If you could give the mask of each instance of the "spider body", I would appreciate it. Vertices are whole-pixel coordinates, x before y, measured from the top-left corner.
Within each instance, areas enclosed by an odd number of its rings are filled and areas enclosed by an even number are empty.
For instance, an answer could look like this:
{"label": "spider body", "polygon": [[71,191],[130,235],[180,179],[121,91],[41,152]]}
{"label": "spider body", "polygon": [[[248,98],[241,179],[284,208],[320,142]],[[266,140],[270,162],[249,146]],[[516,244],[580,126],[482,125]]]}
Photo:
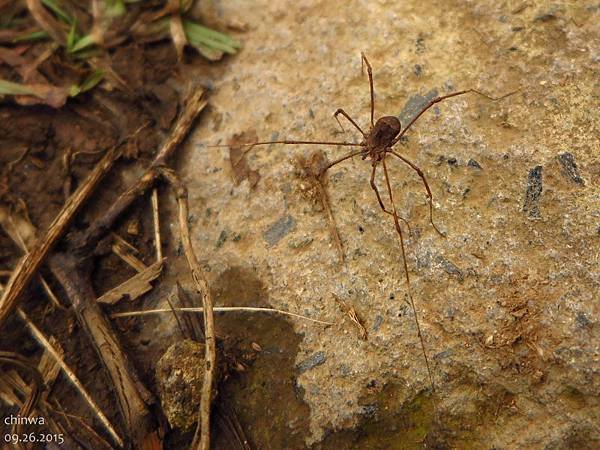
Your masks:
{"label": "spider body", "polygon": [[368,157],[372,159],[372,164],[375,165],[382,160],[386,152],[391,150],[391,146],[394,145],[394,140],[401,130],[401,124],[397,117],[393,116],[384,116],[377,120],[374,127],[372,127],[362,144],[365,148],[362,158],[365,159]]}

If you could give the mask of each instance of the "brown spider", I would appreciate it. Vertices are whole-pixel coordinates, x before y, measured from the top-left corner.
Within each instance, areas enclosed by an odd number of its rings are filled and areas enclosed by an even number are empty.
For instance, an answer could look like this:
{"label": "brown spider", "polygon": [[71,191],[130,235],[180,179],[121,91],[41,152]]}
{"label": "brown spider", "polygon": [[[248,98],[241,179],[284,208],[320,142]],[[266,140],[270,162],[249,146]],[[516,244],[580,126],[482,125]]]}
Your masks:
{"label": "brown spider", "polygon": [[[422,180],[429,203],[429,221],[438,234],[445,236],[436,226],[433,220],[433,209],[432,194],[424,174],[418,166],[395,151],[394,147],[421,115],[435,104],[449,98],[469,93],[475,93],[493,101],[497,101],[518,92],[516,90],[498,98],[494,98],[474,89],[459,91],[433,98],[416,114],[403,129],[397,116],[383,116],[374,123],[374,93],[372,68],[364,53],[360,53],[362,66],[366,65],[370,87],[370,126],[368,132],[364,132],[361,128],[343,109],[339,109],[334,113],[334,117],[342,128],[338,116],[342,115],[362,134],[363,140],[359,143],[320,141],[284,140],[249,143],[245,154],[257,145],[280,144],[336,145],[341,146],[360,147],[360,150],[353,151],[346,155],[326,165],[318,176],[323,176],[328,169],[344,161],[360,155],[363,160],[369,159],[372,167],[371,171],[370,184],[376,196],[381,209],[393,218],[395,228],[399,238],[402,255],[402,260],[410,303],[415,317],[415,322],[432,389],[435,393],[435,388],[417,313],[411,291],[411,285],[405,251],[403,234],[400,225],[400,221],[404,222],[410,231],[410,227],[407,221],[398,215],[393,196],[386,160],[389,155],[397,158],[413,169]],[[391,208],[386,208],[375,181],[376,171],[380,164],[382,166]]]}

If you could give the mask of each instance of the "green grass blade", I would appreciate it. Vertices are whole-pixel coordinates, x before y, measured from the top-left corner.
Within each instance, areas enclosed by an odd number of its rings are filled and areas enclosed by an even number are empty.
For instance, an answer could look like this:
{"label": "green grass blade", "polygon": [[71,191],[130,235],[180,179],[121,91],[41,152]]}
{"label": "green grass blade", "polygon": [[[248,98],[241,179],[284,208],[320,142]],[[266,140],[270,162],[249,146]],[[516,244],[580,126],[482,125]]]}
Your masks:
{"label": "green grass blade", "polygon": [[239,42],[225,34],[221,33],[188,20],[183,20],[184,28],[187,34],[191,34],[200,39],[211,42],[219,43],[230,48],[235,49],[242,47]]}
{"label": "green grass blade", "polygon": [[[184,21],[184,31],[189,42],[193,45],[197,47],[201,45],[219,50],[231,54],[236,53],[236,48],[239,48],[239,43],[225,35],[216,32],[212,32],[212,30],[189,21]],[[218,35],[218,39],[214,37]]]}
{"label": "green grass blade", "polygon": [[104,77],[104,71],[100,69],[96,69],[88,76],[80,86],[80,92],[82,93],[90,90],[100,83]]}
{"label": "green grass blade", "polygon": [[75,45],[77,37],[76,32],[76,24],[77,23],[73,22],[67,37],[66,45],[68,53],[69,52],[71,52],[74,45]]}
{"label": "green grass blade", "polygon": [[0,80],[0,95],[36,95],[36,92],[20,84],[1,79]]}
{"label": "green grass blade", "polygon": [[96,44],[95,39],[93,35],[89,34],[89,35],[84,36],[80,39],[70,48],[69,52],[72,53],[78,52],[88,48]]}
{"label": "green grass blade", "polygon": [[62,21],[70,25],[74,22],[74,18],[70,16],[63,10],[62,10],[54,0],[42,0],[43,5],[49,9]]}
{"label": "green grass blade", "polygon": [[49,38],[49,36],[47,32],[43,30],[33,32],[20,36],[16,37],[12,42],[16,43],[21,42],[27,42],[41,40]]}

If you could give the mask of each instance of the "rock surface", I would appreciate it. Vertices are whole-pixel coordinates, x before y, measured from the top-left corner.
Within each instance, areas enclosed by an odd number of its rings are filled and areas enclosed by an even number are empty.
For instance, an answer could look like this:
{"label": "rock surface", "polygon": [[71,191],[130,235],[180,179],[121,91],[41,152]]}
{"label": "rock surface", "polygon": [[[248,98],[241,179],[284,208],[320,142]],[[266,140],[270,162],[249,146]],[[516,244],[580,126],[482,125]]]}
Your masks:
{"label": "rock surface", "polygon": [[[250,29],[239,36],[245,48],[224,67],[213,68],[215,82],[210,112],[204,115],[190,142],[182,166],[190,194],[195,244],[213,282],[232,267],[250,272],[264,284],[270,306],[337,323],[327,328],[299,319],[291,322],[302,338],[296,359],[298,395],[310,408],[309,428],[302,439],[308,445],[336,448],[419,448],[424,445],[466,448],[592,448],[599,436],[600,344],[598,333],[600,278],[600,120],[598,75],[600,68],[600,8],[597,2],[407,1],[233,1],[213,3],[220,17],[245,21]],[[433,192],[435,221],[448,237],[440,238],[428,223],[428,203],[418,175],[395,159],[388,162],[398,212],[411,223],[412,234],[405,239],[413,292],[437,390],[434,404],[412,313],[405,299],[407,294],[397,237],[390,218],[381,212],[369,182],[371,164],[360,159],[343,162],[328,171],[327,191],[346,255],[346,264],[341,266],[324,210],[299,173],[296,157],[322,148],[331,161],[348,151],[344,147],[272,145],[253,148],[247,162],[262,178],[253,189],[247,180],[235,186],[227,150],[205,145],[226,142],[235,134],[255,130],[260,139],[298,139],[360,142],[360,135],[345,121],[343,134],[331,114],[341,106],[363,127],[369,126],[369,87],[361,68],[360,51],[364,51],[374,69],[375,116],[398,114],[406,124],[426,98],[472,87],[496,97],[518,89],[516,94],[496,102],[471,93],[441,102],[422,116],[395,148],[424,171]],[[334,300],[334,294],[356,310],[370,336],[365,342]],[[363,437],[345,437],[341,433],[363,425]],[[376,439],[397,435],[396,444]],[[374,417],[381,428],[364,425]]]}

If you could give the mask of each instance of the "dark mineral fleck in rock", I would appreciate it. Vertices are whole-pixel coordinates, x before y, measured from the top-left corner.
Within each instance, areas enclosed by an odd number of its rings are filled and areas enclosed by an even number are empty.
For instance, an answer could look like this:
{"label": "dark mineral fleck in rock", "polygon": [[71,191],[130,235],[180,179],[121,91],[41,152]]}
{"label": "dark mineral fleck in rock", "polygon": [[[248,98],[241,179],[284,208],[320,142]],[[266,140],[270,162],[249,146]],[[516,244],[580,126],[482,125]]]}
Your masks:
{"label": "dark mineral fleck in rock", "polygon": [[468,167],[476,168],[481,170],[482,168],[480,164],[475,160],[473,159],[469,159],[468,164],[467,162]]}
{"label": "dark mineral fleck in rock", "polygon": [[326,354],[322,350],[311,355],[307,358],[298,364],[297,369],[300,374],[312,369],[317,366],[322,365],[326,360]]}
{"label": "dark mineral fleck in rock", "polygon": [[542,166],[537,166],[529,171],[523,211],[527,213],[530,218],[540,218],[539,201],[543,190],[542,181]]}
{"label": "dark mineral fleck in rock", "polygon": [[218,248],[222,247],[225,242],[226,241],[228,236],[228,232],[226,230],[222,230],[217,241],[216,246]]}
{"label": "dark mineral fleck in rock", "polygon": [[375,318],[374,323],[372,329],[374,331],[378,331],[380,328],[383,322],[383,318],[381,315],[377,315]]}
{"label": "dark mineral fleck in rock", "polygon": [[263,234],[265,240],[269,246],[273,246],[276,244],[295,227],[295,221],[293,217],[289,215],[283,217],[270,226]]}
{"label": "dark mineral fleck in rock", "polygon": [[441,266],[444,271],[450,275],[457,276],[461,282],[464,278],[463,272],[453,263],[440,255],[436,257],[436,263]]}
{"label": "dark mineral fleck in rock", "polygon": [[440,352],[433,356],[433,359],[438,361],[449,357],[452,356],[453,352],[452,349],[447,349],[447,350]]}
{"label": "dark mineral fleck in rock", "polygon": [[429,92],[423,96],[419,95],[415,95],[410,97],[406,103],[402,111],[399,115],[399,118],[403,127],[407,125],[422,109],[427,103],[433,99],[438,96],[438,91],[434,89]]}
{"label": "dark mineral fleck in rock", "polygon": [[584,327],[588,326],[592,323],[585,313],[581,312],[578,312],[576,316],[576,320],[579,326],[583,328]]}
{"label": "dark mineral fleck in rock", "polygon": [[578,170],[574,157],[570,152],[566,152],[558,155],[557,158],[561,166],[562,171],[563,175],[571,181],[575,183],[583,186],[585,183],[581,177]]}

